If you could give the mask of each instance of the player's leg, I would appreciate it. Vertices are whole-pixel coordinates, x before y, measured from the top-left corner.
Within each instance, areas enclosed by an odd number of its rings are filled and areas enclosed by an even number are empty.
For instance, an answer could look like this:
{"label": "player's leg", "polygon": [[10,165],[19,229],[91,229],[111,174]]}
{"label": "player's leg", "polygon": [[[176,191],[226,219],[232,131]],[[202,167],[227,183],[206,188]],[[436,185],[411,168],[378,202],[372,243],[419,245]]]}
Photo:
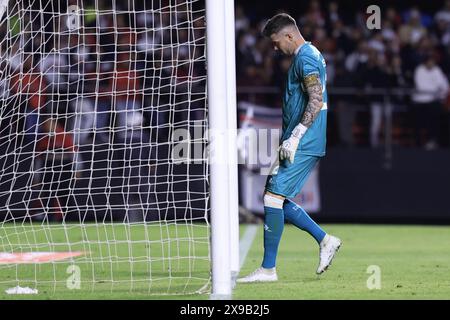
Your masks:
{"label": "player's leg", "polygon": [[264,256],[262,264],[262,268],[269,269],[275,268],[276,262],[276,257],[278,252],[278,248],[284,227],[284,219],[283,204],[285,200],[284,196],[277,195],[266,191],[264,198],[264,210],[265,214],[264,229]]}
{"label": "player's leg", "polygon": [[283,204],[285,200],[284,196],[279,195],[266,191],[264,195],[264,211],[265,215],[264,228],[264,255],[261,267],[246,277],[238,279],[237,282],[269,282],[278,280],[276,272],[276,259],[278,251],[278,248],[284,227],[284,223]]}
{"label": "player's leg", "polygon": [[[325,237],[326,233],[319,225],[314,222],[304,209],[291,200],[286,199],[283,206],[286,220],[287,220],[302,230],[306,231],[320,244]],[[308,179],[315,166],[316,166],[320,159],[319,157],[303,155],[296,156],[295,162],[291,166],[289,172],[292,172],[293,177],[290,182],[291,188],[287,190],[289,198],[294,197],[299,193]]]}
{"label": "player's leg", "polygon": [[[285,200],[283,208],[285,218],[299,228],[309,233],[318,242],[320,249],[319,265],[316,272],[319,274],[325,271],[331,263],[333,258],[341,245],[341,241],[337,238],[326,233],[301,207],[290,200]],[[287,198],[293,198],[300,192],[314,168],[318,163],[321,157],[312,156],[301,154],[297,154],[294,163],[285,167],[280,167],[279,174],[283,177],[283,181],[277,180],[278,185],[281,181],[284,185],[289,186],[284,192]]]}
{"label": "player's leg", "polygon": [[286,199],[283,206],[283,209],[285,213],[286,220],[287,220],[300,229],[308,233],[320,244],[325,237],[326,233],[307,213],[303,208],[291,200]]}
{"label": "player's leg", "polygon": [[341,245],[341,240],[333,236],[328,234],[307,214],[305,210],[294,202],[288,199],[286,199],[283,207],[286,219],[299,228],[307,232],[316,240],[319,245],[320,249],[319,265],[316,272],[318,274],[323,273],[331,264],[332,260],[339,249]]}

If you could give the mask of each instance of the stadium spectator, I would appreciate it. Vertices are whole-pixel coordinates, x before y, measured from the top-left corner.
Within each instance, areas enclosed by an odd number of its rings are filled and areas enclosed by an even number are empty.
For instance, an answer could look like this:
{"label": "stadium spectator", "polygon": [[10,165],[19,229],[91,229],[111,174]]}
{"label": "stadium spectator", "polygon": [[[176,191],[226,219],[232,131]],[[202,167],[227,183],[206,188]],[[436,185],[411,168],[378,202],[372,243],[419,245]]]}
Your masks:
{"label": "stadium spectator", "polygon": [[14,130],[19,133],[24,127],[25,137],[28,141],[33,141],[35,138],[35,132],[37,131],[38,119],[38,114],[40,109],[45,106],[48,101],[48,97],[46,92],[47,82],[36,69],[36,59],[31,55],[26,55],[22,53],[23,64],[12,76],[10,82],[11,92],[15,97],[14,102],[21,112],[22,115],[26,115],[24,119],[18,114],[19,120],[12,123],[21,129]]}
{"label": "stadium spectator", "polygon": [[427,30],[422,24],[420,11],[416,9],[411,9],[409,16],[409,21],[405,24],[401,26],[399,30],[399,34],[400,40],[403,45],[414,45],[418,43],[421,38],[427,34]]}
{"label": "stadium spectator", "polygon": [[[248,64],[244,70],[244,73],[238,77],[237,81],[237,85],[243,87],[265,87],[268,83],[261,71],[263,70],[254,64]],[[265,94],[248,95],[242,94],[238,94],[238,100],[245,99],[253,103],[260,105],[267,105],[269,100],[267,98]]]}
{"label": "stadium spectator", "polygon": [[[334,106],[333,110],[337,116],[337,128],[340,145],[346,147],[352,147],[355,143],[352,130],[352,126],[354,122],[356,114],[361,108],[357,108],[357,106],[351,103],[356,99],[353,94],[341,94],[333,99]],[[345,89],[355,84],[355,79],[351,75],[351,73],[346,70],[343,65],[338,64],[336,67],[335,78],[333,84],[334,88],[339,89]]]}
{"label": "stadium spectator", "polygon": [[450,0],[446,0],[443,8],[442,8],[436,13],[434,18],[436,23],[443,22],[447,24],[447,27],[450,23]]}
{"label": "stadium spectator", "polygon": [[242,31],[246,31],[250,24],[249,18],[245,15],[243,8],[239,5],[236,5],[235,14],[235,26],[236,34],[238,34]]}
{"label": "stadium spectator", "polygon": [[91,137],[95,124],[95,114],[94,105],[91,99],[87,98],[79,97],[79,98],[71,102],[71,105],[74,110],[74,116],[72,117],[73,137],[74,143],[77,147],[89,145],[92,143]]}
{"label": "stadium spectator", "polygon": [[357,49],[346,57],[345,62],[345,66],[348,72],[355,72],[359,65],[364,64],[367,62],[368,58],[368,46],[366,41],[363,40],[358,43]]}
{"label": "stadium spectator", "polygon": [[25,55],[23,63],[22,69],[13,74],[10,83],[12,92],[19,98],[20,102],[26,102],[31,109],[37,109],[44,106],[47,100],[46,91],[46,81],[42,77],[40,73],[36,71],[36,68],[34,67],[35,61],[32,55]]}
{"label": "stadium spectator", "polygon": [[142,92],[141,85],[138,74],[134,68],[135,64],[131,53],[122,53],[117,57],[118,62],[115,70],[111,70],[109,74],[105,75],[108,79],[108,85],[103,90],[105,94],[114,97],[108,100],[112,102],[113,109],[117,117],[111,121],[115,126],[118,137],[121,141],[127,138],[132,138],[138,134],[139,138],[141,134],[140,130],[134,131],[133,129],[142,125],[143,118],[142,111]]}
{"label": "stadium spectator", "polygon": [[307,25],[312,25],[315,27],[323,27],[325,24],[325,20],[326,20],[323,12],[321,8],[320,1],[316,0],[312,0],[309,5],[309,7],[305,14],[300,17],[299,19],[302,25],[309,24]]}
{"label": "stadium spectator", "polygon": [[[133,122],[138,125],[146,122],[156,125],[165,121],[158,118],[167,118],[164,108],[155,106],[155,99],[163,106],[173,103],[177,105],[176,117],[180,116],[181,122],[186,120],[186,105],[176,103],[185,98],[182,94],[183,86],[201,84],[195,80],[202,76],[202,66],[196,64],[193,70],[172,63],[176,54],[176,60],[195,59],[203,55],[203,41],[204,21],[200,19],[193,21],[195,29],[193,34],[189,34],[182,28],[176,31],[166,27],[187,19],[181,14],[177,16],[163,10],[157,18],[146,9],[146,2],[138,3],[139,10],[133,18],[121,13],[115,21],[111,15],[99,15],[87,14],[84,22],[86,27],[82,33],[68,32],[63,19],[51,16],[42,37],[33,35],[31,31],[38,30],[39,21],[29,21],[25,23],[30,29],[14,39],[10,56],[2,58],[15,72],[9,85],[16,98],[29,107],[27,122],[28,129],[36,123],[37,110],[49,101],[68,102],[60,105],[68,117],[77,112],[77,99],[80,94],[96,113],[96,135],[101,143],[108,141],[107,133],[114,127],[122,128],[122,133],[132,131]],[[335,86],[353,87],[361,77],[361,66],[367,66],[370,50],[377,51],[381,71],[388,74],[389,80],[384,85],[415,88],[414,71],[427,55],[433,54],[437,64],[448,78],[450,73],[450,0],[448,0],[433,14],[413,5],[400,7],[394,4],[382,10],[382,30],[369,30],[366,26],[367,14],[361,9],[349,12],[337,1],[328,2],[313,0],[305,5],[306,10],[298,11],[297,21],[302,27],[302,33],[322,51],[327,63],[328,81],[331,95]],[[266,16],[262,7],[260,11],[249,11],[250,5],[244,2],[237,5],[235,10],[237,81],[239,86],[245,86],[250,92],[239,91],[239,98],[277,107],[280,99],[275,95],[259,88],[269,86],[281,88],[284,84],[283,75],[289,66],[286,60],[272,53],[269,43],[261,37],[260,30]],[[330,101],[334,101],[349,112],[337,112],[337,123],[347,123],[354,118],[355,104],[363,105],[356,92],[353,99],[342,95],[332,96]],[[371,145],[378,145],[375,132],[379,130],[380,118],[377,105],[382,96],[366,99],[365,105],[371,106],[373,121],[363,129],[371,133]],[[31,56],[36,70],[31,73],[23,59]],[[95,6],[89,1],[83,6],[88,13]],[[137,51],[138,57],[125,57],[122,53]],[[175,53],[169,44],[175,39],[179,45]],[[117,3],[117,8],[127,10],[128,4]],[[97,6],[107,8],[108,4],[104,1],[99,1]],[[113,92],[119,92],[116,96],[117,103],[113,101]],[[117,119],[112,116],[117,110],[120,115]],[[60,35],[57,40],[51,35],[56,33]],[[409,100],[401,99],[411,108]],[[19,85],[30,90],[18,90]],[[350,119],[340,120],[348,114]],[[78,4],[71,0],[67,4]],[[140,96],[139,92],[145,93],[145,97]],[[127,116],[130,123],[125,125]],[[373,88],[375,83],[367,83]],[[337,128],[342,132],[348,129]],[[191,119],[199,117],[194,114]]]}
{"label": "stadium spectator", "polygon": [[[357,71],[361,78],[360,78],[366,89],[381,90],[388,84],[388,76],[385,70],[383,56],[379,50],[380,49],[372,48],[369,52],[367,63],[361,65]],[[376,92],[368,97],[371,115],[370,132],[370,145],[373,147],[378,147],[380,143],[379,141],[380,131],[382,121],[383,111],[385,107],[383,99],[383,93]]]}
{"label": "stadium spectator", "polygon": [[436,63],[434,57],[431,55],[426,58],[425,62],[419,65],[415,70],[414,75],[415,87],[417,91],[413,96],[413,100],[414,104],[413,109],[415,129],[415,134],[416,144],[422,146],[421,135],[421,130],[426,129],[426,136],[425,149],[430,150],[435,149],[438,145],[439,116],[441,111],[441,104],[446,97],[449,89],[449,84],[448,80],[440,68]]}
{"label": "stadium spectator", "polygon": [[[396,87],[411,89],[415,88],[414,71],[429,53],[435,55],[436,61],[448,79],[450,75],[450,26],[449,20],[450,0],[446,1],[442,8],[433,15],[419,7],[410,6],[402,8],[394,4],[382,10],[381,30],[369,30],[366,25],[367,14],[361,9],[350,13],[340,9],[341,4],[335,1],[328,3],[313,0],[306,4],[307,9],[300,12],[297,21],[302,27],[302,33],[314,43],[322,52],[327,62],[327,72],[331,105],[330,114],[338,108],[337,121],[341,139],[347,144],[354,140],[348,135],[352,125],[349,121],[360,121],[359,113],[364,113],[361,107],[370,106],[372,120],[368,127],[364,121],[357,124],[369,135],[368,145],[379,145],[378,137],[381,124],[380,102],[386,97],[378,95],[366,96],[365,102],[361,100],[361,92],[355,91],[350,97],[340,93],[335,96],[333,88],[351,89],[358,85],[363,86],[361,70],[363,66],[368,66],[369,51],[376,50],[380,73],[374,76],[366,74],[369,79],[368,87],[382,89],[392,89]],[[270,105],[277,97],[266,92],[260,93],[257,82],[249,86],[248,73],[269,79],[264,80],[257,78],[266,86],[283,87],[282,75],[286,68],[284,60],[278,56],[272,54],[258,33],[258,28],[264,21],[265,15],[254,11],[250,12],[250,5],[242,4],[236,11],[240,21],[236,40],[237,56],[237,76],[238,86],[246,86],[246,93],[238,89],[239,95],[238,99],[251,99],[265,105]],[[412,95],[406,90],[404,96],[392,94],[389,98],[394,105],[404,105],[410,111]],[[386,78],[385,83],[376,79],[381,74]],[[408,126],[408,122],[401,120],[400,124]],[[340,127],[345,124],[346,128]]]}
{"label": "stadium spectator", "polygon": [[36,180],[34,185],[39,187],[39,195],[36,201],[41,201],[40,206],[44,211],[43,218],[52,221],[61,221],[77,211],[73,202],[71,193],[74,187],[75,179],[81,175],[78,166],[78,153],[71,134],[65,132],[64,128],[53,115],[40,115],[43,120],[40,128],[41,133],[36,144],[36,149],[35,172],[40,173],[35,176]]}

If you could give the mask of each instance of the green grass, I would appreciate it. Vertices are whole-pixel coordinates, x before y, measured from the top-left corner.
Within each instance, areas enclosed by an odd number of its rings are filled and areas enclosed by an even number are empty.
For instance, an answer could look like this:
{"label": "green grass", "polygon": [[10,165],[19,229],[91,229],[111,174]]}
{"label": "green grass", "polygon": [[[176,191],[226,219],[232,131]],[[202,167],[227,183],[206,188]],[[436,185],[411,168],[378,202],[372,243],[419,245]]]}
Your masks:
{"label": "green grass", "polygon": [[[16,298],[39,299],[141,299],[164,297],[188,299],[210,281],[209,245],[209,228],[204,224],[180,224],[154,223],[146,225],[103,224],[69,225],[65,229],[60,225],[18,225],[6,224],[0,227],[0,252],[23,252],[46,251],[59,252],[78,251],[85,252],[82,256],[52,263],[4,265],[0,265],[0,299]],[[5,295],[5,289],[17,286],[36,288],[40,291],[38,295]],[[68,268],[73,265],[79,267],[80,289],[68,289],[67,281],[73,275]],[[208,298],[208,294],[194,296]]]}
{"label": "green grass", "polygon": [[[0,299],[209,299],[208,294],[194,294],[209,281],[208,242],[209,234],[206,225],[160,224],[144,225],[102,225],[98,227],[92,224],[81,226],[73,225],[65,230],[59,225],[47,226],[24,226],[5,224],[0,229],[0,252],[55,251],[84,251],[84,256],[55,263],[40,264],[0,265]],[[354,225],[324,225],[325,230],[340,237],[343,241],[343,245],[329,270],[321,276],[315,276],[318,259],[318,246],[308,234],[288,224],[284,232],[277,261],[278,282],[267,284],[238,284],[233,293],[233,299],[450,299],[450,227],[416,226]],[[240,275],[251,273],[261,262],[262,252],[262,226],[259,230]],[[80,266],[81,275],[81,289],[69,290],[66,285],[69,275],[66,268],[72,265]],[[366,285],[368,278],[372,275],[366,272],[370,265],[377,265],[381,271],[381,289],[369,290]],[[6,295],[3,290],[17,285],[35,287],[40,291],[38,295]],[[241,234],[247,227],[241,226]],[[36,247],[35,242],[42,246]]]}
{"label": "green grass", "polygon": [[[310,236],[292,226],[287,226],[284,231],[277,261],[278,282],[269,284],[238,284],[234,293],[234,299],[450,299],[450,227],[417,226],[355,225],[323,225],[326,231],[339,237],[344,241],[330,269],[320,276],[314,274],[318,263],[318,246]],[[260,230],[244,265],[241,275],[251,272],[261,263],[262,252],[262,231]],[[381,289],[368,290],[367,281],[372,274],[367,272],[367,268],[372,265],[379,266],[381,273]]]}

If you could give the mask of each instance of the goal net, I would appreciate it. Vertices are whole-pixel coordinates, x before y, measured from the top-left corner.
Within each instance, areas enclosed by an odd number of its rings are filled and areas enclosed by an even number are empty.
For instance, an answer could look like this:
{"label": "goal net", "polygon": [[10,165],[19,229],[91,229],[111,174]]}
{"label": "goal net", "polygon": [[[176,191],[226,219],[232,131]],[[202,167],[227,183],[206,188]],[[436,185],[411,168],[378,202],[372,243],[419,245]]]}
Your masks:
{"label": "goal net", "polygon": [[35,288],[41,293],[69,292],[75,290],[102,292],[131,292],[146,294],[189,294],[209,290],[210,276],[210,237],[208,199],[208,167],[204,151],[207,140],[205,133],[207,127],[204,0],[0,0],[0,296],[9,288],[17,286]]}

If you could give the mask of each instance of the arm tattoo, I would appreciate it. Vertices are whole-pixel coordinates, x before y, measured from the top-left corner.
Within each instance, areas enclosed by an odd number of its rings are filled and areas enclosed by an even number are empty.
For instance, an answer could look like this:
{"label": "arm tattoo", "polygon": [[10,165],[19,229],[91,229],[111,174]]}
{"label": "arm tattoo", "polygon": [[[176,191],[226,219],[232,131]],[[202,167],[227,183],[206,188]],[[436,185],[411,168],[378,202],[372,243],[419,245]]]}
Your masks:
{"label": "arm tattoo", "polygon": [[323,105],[322,96],[322,86],[318,74],[313,74],[304,78],[304,83],[307,92],[309,96],[309,100],[300,123],[309,128],[319,113]]}

